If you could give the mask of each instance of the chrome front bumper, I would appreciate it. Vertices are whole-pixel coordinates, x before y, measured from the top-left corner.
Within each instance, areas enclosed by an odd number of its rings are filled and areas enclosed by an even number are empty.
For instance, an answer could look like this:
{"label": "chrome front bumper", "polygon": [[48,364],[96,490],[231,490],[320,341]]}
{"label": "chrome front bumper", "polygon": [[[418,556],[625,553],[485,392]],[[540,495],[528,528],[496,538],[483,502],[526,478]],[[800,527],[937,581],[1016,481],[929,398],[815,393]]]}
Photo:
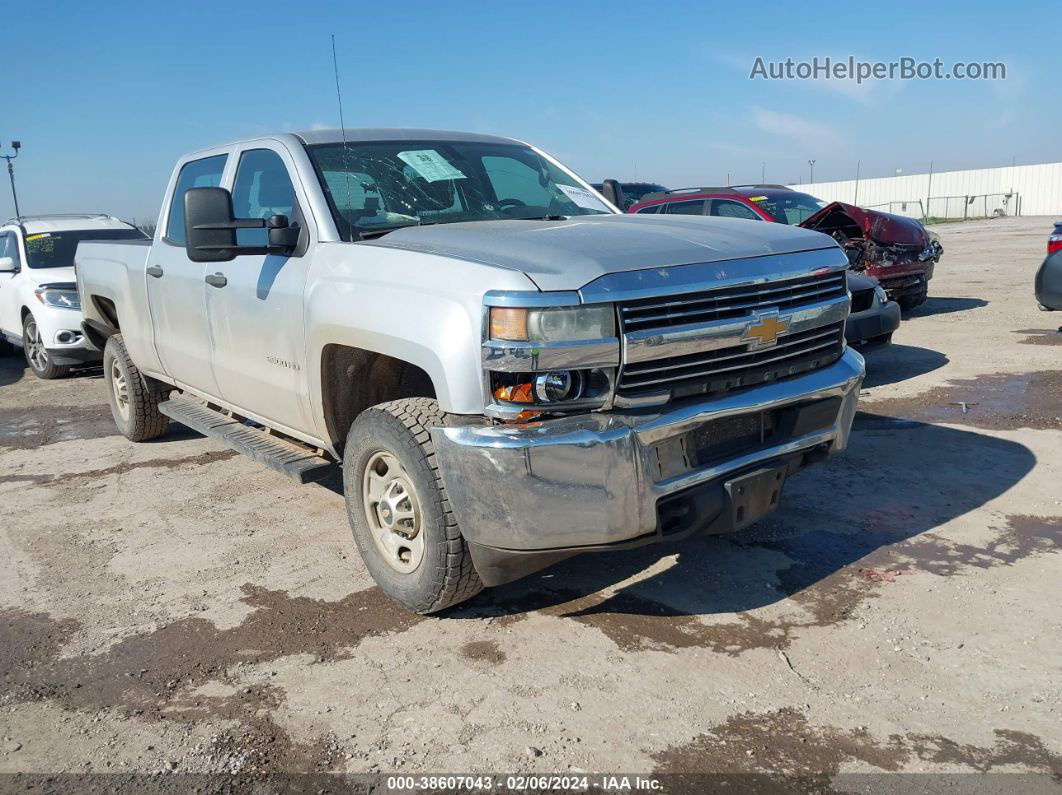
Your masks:
{"label": "chrome front bumper", "polygon": [[[432,433],[448,495],[466,539],[474,546],[521,554],[575,551],[621,545],[657,533],[657,503],[663,498],[784,457],[812,451],[840,452],[846,446],[865,369],[861,355],[848,349],[836,363],[813,372],[733,394],[653,410],[591,413],[521,426],[475,426],[435,428]],[[754,452],[662,477],[661,450],[707,422],[829,398],[840,398],[832,423]]]}

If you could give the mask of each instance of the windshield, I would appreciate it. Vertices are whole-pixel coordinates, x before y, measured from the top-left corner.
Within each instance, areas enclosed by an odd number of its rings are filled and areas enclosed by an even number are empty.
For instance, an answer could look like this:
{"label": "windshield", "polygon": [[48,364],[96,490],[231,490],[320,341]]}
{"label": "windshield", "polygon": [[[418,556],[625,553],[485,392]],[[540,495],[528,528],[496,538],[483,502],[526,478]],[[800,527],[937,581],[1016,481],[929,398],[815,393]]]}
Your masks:
{"label": "windshield", "polygon": [[144,239],[149,237],[138,228],[87,230],[29,234],[25,238],[27,263],[30,268],[48,268],[70,266],[74,265],[74,256],[79,242],[83,240],[121,240]]}
{"label": "windshield", "polygon": [[749,200],[756,203],[773,218],[778,222],[793,225],[799,224],[826,206],[826,202],[804,193],[792,191],[748,195]]}
{"label": "windshield", "polygon": [[611,212],[593,193],[577,184],[575,179],[525,145],[452,141],[396,142],[362,142],[322,144],[307,147],[342,235],[349,240],[409,225],[602,214]]}

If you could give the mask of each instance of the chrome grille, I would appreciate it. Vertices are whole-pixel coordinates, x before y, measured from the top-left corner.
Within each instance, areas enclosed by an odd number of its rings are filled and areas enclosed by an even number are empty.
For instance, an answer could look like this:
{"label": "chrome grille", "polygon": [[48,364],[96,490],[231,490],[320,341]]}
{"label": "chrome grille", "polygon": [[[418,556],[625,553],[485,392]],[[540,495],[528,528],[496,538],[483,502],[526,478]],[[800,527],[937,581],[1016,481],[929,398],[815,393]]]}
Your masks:
{"label": "chrome grille", "polygon": [[620,306],[620,317],[624,332],[638,331],[741,317],[754,311],[771,308],[787,310],[844,296],[846,292],[845,270],[750,285],[740,285],[678,296],[666,299],[647,299],[625,303]]}
{"label": "chrome grille", "polygon": [[[642,299],[619,304],[619,310],[625,343],[624,360],[617,386],[617,397],[641,400],[662,395],[666,399],[706,393],[723,392],[772,381],[826,366],[839,358],[844,348],[844,319],[848,311],[846,271],[832,270],[815,274],[755,284],[743,284],[665,298]],[[788,328],[771,346],[754,347],[746,335],[750,322],[757,317],[783,317]]]}
{"label": "chrome grille", "polygon": [[726,391],[778,379],[814,369],[836,360],[842,350],[844,323],[839,323],[781,336],[775,346],[750,352],[745,344],[685,356],[664,358],[628,365],[624,369],[618,388],[618,395],[629,395],[668,388],[674,397],[707,392]]}

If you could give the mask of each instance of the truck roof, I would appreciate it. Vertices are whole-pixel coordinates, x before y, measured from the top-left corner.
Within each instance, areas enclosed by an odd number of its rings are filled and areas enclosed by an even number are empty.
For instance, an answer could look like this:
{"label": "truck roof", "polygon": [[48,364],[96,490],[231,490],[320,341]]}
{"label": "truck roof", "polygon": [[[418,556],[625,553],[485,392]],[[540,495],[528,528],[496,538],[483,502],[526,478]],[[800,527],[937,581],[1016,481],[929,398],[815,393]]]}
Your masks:
{"label": "truck roof", "polygon": [[443,141],[463,141],[489,143],[519,143],[514,139],[477,133],[429,129],[405,128],[348,128],[344,131],[338,128],[297,131],[293,133],[306,144],[341,143],[344,139],[349,142],[438,140]]}
{"label": "truck roof", "polygon": [[23,215],[18,218],[9,219],[5,225],[21,224],[27,234],[104,229],[128,229],[131,225],[111,215],[100,213],[70,213],[68,214],[47,214]]}

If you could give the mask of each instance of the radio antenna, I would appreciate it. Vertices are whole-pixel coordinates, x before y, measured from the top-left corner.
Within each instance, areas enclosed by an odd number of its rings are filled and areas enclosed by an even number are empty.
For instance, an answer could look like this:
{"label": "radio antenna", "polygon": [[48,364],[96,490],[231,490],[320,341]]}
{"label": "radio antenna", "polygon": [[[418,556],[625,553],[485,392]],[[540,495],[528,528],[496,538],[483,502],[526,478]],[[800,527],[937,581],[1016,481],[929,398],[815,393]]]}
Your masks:
{"label": "radio antenna", "polygon": [[[331,41],[335,82],[336,86],[342,145],[342,161],[344,172],[344,179],[346,191],[346,209],[349,209],[351,205],[350,198],[350,172],[347,166],[347,144],[345,132],[345,127],[339,77],[337,61],[335,41],[335,35],[331,33]],[[351,237],[353,237],[353,224],[351,224]]]}

